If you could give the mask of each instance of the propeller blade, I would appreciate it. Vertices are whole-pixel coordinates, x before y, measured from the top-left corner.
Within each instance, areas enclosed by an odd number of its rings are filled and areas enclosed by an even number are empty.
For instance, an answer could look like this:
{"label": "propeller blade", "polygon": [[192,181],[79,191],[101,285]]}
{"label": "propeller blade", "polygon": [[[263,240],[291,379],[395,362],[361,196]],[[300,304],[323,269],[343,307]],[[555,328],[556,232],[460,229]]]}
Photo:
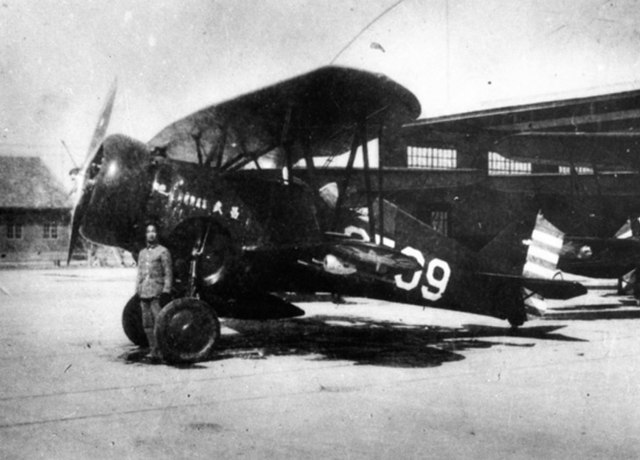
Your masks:
{"label": "propeller blade", "polygon": [[72,212],[71,227],[71,233],[68,252],[67,266],[69,265],[73,252],[76,243],[80,233],[80,226],[90,199],[93,188],[89,174],[92,169],[91,166],[95,159],[101,145],[105,138],[109,123],[115,99],[117,88],[117,79],[114,80],[110,88],[95,129],[89,145],[88,151],[82,166],[78,171],[77,180],[77,198]]}
{"label": "propeller blade", "polygon": [[100,145],[104,139],[109,123],[117,89],[117,79],[114,79],[110,88],[91,140],[85,161],[83,165],[86,168]]}

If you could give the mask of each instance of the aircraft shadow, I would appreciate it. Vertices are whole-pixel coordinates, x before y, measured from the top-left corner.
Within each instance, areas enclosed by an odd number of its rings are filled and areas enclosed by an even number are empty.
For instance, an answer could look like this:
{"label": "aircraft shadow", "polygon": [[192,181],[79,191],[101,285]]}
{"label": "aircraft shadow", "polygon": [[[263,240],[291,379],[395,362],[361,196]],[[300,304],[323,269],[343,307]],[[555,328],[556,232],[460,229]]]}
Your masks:
{"label": "aircraft shadow", "polygon": [[[494,327],[478,325],[466,325],[461,328],[410,326],[404,324],[373,321],[369,319],[322,316],[317,317],[267,321],[225,320],[224,325],[239,333],[222,335],[215,360],[236,358],[253,359],[265,359],[271,356],[293,356],[316,355],[318,360],[347,360],[359,365],[374,365],[390,367],[432,367],[465,359],[461,352],[476,348],[488,348],[498,345],[532,347],[534,343],[523,344],[509,338],[524,338],[569,341],[580,340],[554,332],[564,326],[539,326],[513,330],[508,327]],[[490,337],[496,340],[485,340]]]}
{"label": "aircraft shadow", "polygon": [[553,310],[548,312],[544,315],[544,319],[555,320],[605,320],[628,319],[640,319],[640,308],[629,309],[629,307],[637,307],[635,300],[621,299],[617,303],[593,305],[573,306],[575,307],[559,310]]}

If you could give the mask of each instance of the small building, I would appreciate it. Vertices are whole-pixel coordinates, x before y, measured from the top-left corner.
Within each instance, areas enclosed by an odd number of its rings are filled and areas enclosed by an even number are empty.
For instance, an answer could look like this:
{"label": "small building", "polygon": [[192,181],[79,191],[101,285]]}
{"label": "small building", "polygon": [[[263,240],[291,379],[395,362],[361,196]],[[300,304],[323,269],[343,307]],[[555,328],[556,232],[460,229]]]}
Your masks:
{"label": "small building", "polygon": [[0,156],[0,265],[27,264],[58,264],[66,259],[70,234],[71,198],[39,157]]}

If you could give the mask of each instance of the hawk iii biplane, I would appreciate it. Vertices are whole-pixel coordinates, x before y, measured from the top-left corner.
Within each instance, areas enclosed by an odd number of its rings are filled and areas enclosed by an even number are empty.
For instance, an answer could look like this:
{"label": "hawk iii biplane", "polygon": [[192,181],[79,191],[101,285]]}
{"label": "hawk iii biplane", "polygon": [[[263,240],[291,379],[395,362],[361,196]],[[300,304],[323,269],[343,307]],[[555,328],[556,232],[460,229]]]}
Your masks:
{"label": "hawk iii biplane", "polygon": [[[160,223],[159,241],[172,253],[175,278],[173,300],[164,306],[154,327],[162,353],[169,362],[199,361],[209,356],[220,335],[219,317],[268,318],[300,315],[304,312],[273,294],[279,292],[328,292],[455,309],[507,319],[514,327],[526,321],[525,301],[534,291],[546,297],[568,298],[586,292],[580,284],[521,276],[524,260],[508,263],[505,249],[509,234],[502,235],[477,254],[447,238],[384,199],[381,193],[374,197],[369,183],[374,178],[383,181],[383,170],[370,174],[367,141],[393,134],[393,129],[420,115],[420,104],[411,92],[384,76],[342,67],[326,67],[204,109],[169,125],[146,144],[122,135],[105,135],[115,95],[115,87],[107,101],[79,177],[81,183],[73,215],[69,257],[79,235],[99,244],[121,247],[136,256],[143,246],[144,223],[153,220]],[[313,158],[350,152],[343,179],[336,184],[318,184]],[[349,177],[359,150],[363,158],[367,186],[365,203],[349,202]],[[145,343],[137,300],[134,296],[123,311],[123,326],[128,337],[139,346]],[[546,247],[538,247],[538,257],[553,258],[554,238],[536,229]],[[306,183],[293,175],[304,171]]]}

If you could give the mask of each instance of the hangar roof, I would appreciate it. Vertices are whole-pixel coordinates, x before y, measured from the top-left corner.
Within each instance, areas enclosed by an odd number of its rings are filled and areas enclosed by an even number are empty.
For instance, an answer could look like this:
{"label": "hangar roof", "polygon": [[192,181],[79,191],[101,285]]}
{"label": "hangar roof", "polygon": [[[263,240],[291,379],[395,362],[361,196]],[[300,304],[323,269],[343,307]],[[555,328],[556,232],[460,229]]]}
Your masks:
{"label": "hangar roof", "polygon": [[70,198],[61,185],[39,157],[0,156],[0,208],[54,209],[71,208],[71,202]]}

